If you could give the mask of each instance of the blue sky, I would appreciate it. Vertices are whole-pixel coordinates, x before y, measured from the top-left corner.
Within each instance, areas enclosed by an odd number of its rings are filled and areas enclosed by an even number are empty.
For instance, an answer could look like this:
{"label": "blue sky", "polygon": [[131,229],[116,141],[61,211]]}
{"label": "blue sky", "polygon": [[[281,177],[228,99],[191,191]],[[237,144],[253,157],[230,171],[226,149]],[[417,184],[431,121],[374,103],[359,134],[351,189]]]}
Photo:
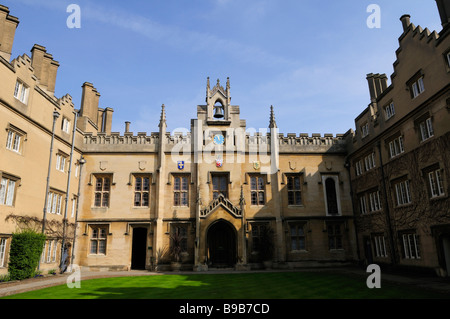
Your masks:
{"label": "blue sky", "polygon": [[[124,121],[131,121],[131,132],[157,132],[161,105],[166,105],[168,130],[173,132],[190,126],[190,119],[196,117],[196,106],[205,103],[206,77],[210,77],[213,86],[218,78],[224,83],[230,76],[232,104],[240,106],[241,118],[247,120],[247,128],[268,128],[270,104],[274,106],[277,124],[281,133],[344,133],[354,126],[354,120],[367,106],[369,102],[366,73],[386,73],[390,81],[399,37],[403,31],[399,17],[410,13],[412,23],[440,32],[441,26],[435,0],[378,0],[350,0],[332,1],[294,0],[154,0],[150,1],[62,0],[0,0],[20,21],[13,48],[12,59],[24,53],[31,55],[30,50],[35,43],[45,46],[55,59],[60,62],[55,94],[58,98],[68,93],[73,97],[76,109],[80,107],[82,83],[92,82],[101,95],[99,107],[112,107],[114,111],[112,131],[124,132]],[[67,28],[67,6],[73,2],[81,8],[81,29]],[[371,4],[377,4],[381,10],[381,28],[368,28],[366,21],[371,13],[365,10]]]}

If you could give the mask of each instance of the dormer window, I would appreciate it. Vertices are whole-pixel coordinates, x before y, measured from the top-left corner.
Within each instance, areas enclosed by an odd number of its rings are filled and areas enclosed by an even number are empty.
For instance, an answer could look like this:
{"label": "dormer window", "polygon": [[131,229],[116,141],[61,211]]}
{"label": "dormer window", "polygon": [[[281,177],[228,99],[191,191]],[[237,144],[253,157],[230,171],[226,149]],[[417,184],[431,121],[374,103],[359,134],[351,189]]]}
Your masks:
{"label": "dormer window", "polygon": [[67,133],[70,133],[70,121],[66,118],[64,117],[62,121],[62,130]]}
{"label": "dormer window", "polygon": [[369,126],[367,122],[365,123],[361,126],[361,128],[362,138],[366,137],[369,133]]}
{"label": "dormer window", "polygon": [[386,119],[387,120],[394,116],[395,114],[395,112],[394,103],[392,102],[390,103],[385,107],[385,111]]}
{"label": "dormer window", "polygon": [[417,81],[413,82],[411,86],[413,98],[414,98],[421,94],[424,90],[423,77],[420,77]]}
{"label": "dormer window", "polygon": [[17,81],[15,87],[14,93],[14,97],[24,104],[27,104],[28,99],[29,89],[24,83],[18,80]]}

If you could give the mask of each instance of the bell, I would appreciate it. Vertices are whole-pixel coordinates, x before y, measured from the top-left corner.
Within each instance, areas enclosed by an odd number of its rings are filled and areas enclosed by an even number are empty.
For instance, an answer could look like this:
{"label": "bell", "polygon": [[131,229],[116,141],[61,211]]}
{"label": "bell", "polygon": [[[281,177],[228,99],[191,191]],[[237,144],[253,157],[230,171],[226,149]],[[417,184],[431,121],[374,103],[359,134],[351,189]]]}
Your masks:
{"label": "bell", "polygon": [[221,106],[214,106],[215,111],[214,118],[223,118],[224,116],[223,107]]}

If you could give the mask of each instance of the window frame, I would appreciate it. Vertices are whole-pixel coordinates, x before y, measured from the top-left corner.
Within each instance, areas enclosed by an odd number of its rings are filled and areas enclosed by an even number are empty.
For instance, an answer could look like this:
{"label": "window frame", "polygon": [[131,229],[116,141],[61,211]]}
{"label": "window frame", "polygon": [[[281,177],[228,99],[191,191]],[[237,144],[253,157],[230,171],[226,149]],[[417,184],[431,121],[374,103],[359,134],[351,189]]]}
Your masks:
{"label": "window frame", "polygon": [[30,87],[22,81],[18,79],[16,81],[13,97],[22,103],[26,105],[27,105],[29,97],[29,95]]}
{"label": "window frame", "polygon": [[[147,208],[150,206],[150,197],[151,181],[151,177],[150,175],[142,174],[134,174],[133,177],[134,181],[133,186],[133,207],[136,208],[142,207]],[[147,190],[144,189],[144,181],[147,180]],[[136,195],[139,194],[139,201],[138,205],[136,205],[138,201],[136,199]],[[140,179],[140,189],[137,189],[138,185],[138,179]],[[147,198],[146,201],[146,205],[144,205],[145,203],[144,198],[146,194]]]}
{"label": "window frame", "polygon": [[15,203],[17,194],[17,189],[20,183],[20,178],[6,174],[0,171],[0,206],[15,207]]}
{"label": "window frame", "polygon": [[[286,174],[286,184],[287,198],[288,206],[303,206],[302,187],[303,181],[303,174]],[[295,188],[296,184],[295,180],[298,179],[298,189],[296,186]],[[298,197],[297,196],[298,193],[299,197],[300,203],[297,202]],[[290,189],[290,185],[293,185],[292,189]],[[289,194],[293,194],[291,199]],[[289,181],[293,180],[292,183]]]}
{"label": "window frame", "polygon": [[382,210],[382,206],[380,197],[379,190],[375,190],[375,191],[368,192],[369,204],[368,209],[369,207],[369,212],[376,212]]}
{"label": "window frame", "polygon": [[[335,174],[325,175],[326,174],[322,175],[323,193],[325,201],[326,215],[327,216],[341,216],[342,214],[340,196],[340,189],[339,176]],[[334,214],[329,211],[330,204],[328,200],[327,182],[326,182],[330,177],[334,182],[334,188],[336,199],[336,205],[337,213]]]}
{"label": "window frame", "polygon": [[[305,229],[306,223],[290,223],[289,226],[289,241],[290,249],[292,252],[301,251],[306,251],[306,234]],[[293,242],[295,239],[295,250],[294,247]],[[293,232],[293,227],[295,230],[294,235]],[[299,231],[301,228],[301,235]],[[303,249],[302,246],[302,242],[303,244]]]}
{"label": "window frame", "polygon": [[420,236],[415,233],[417,232],[413,231],[408,231],[406,232],[402,232],[401,235],[401,240],[403,256],[404,259],[413,260],[420,260],[421,258]]}
{"label": "window frame", "polygon": [[389,141],[388,145],[389,149],[389,153],[390,159],[391,159],[405,152],[404,147],[404,142],[403,135],[400,135],[396,137]]}
{"label": "window frame", "polygon": [[68,157],[67,155],[60,152],[59,151],[56,155],[56,170],[57,170],[64,173],[66,172],[66,168],[68,164]]}
{"label": "window frame", "polygon": [[423,170],[424,177],[426,181],[430,199],[434,199],[443,197],[446,195],[445,186],[444,169],[440,167],[438,163]]}
{"label": "window frame", "polygon": [[384,234],[376,234],[372,236],[373,244],[374,242],[374,247],[375,257],[380,258],[386,258],[389,256],[388,255],[386,247],[386,242]]}
{"label": "window frame", "polygon": [[46,257],[45,261],[46,263],[50,263],[51,261],[53,241],[53,239],[49,239],[48,241],[47,239],[46,253]]}
{"label": "window frame", "polygon": [[359,196],[359,203],[360,213],[363,215],[367,214],[369,212],[367,202],[366,194],[365,193]]}
{"label": "window frame", "polygon": [[393,100],[384,107],[385,114],[385,117],[386,121],[392,118],[395,114],[395,106]]}
{"label": "window frame", "polygon": [[423,80],[423,76],[421,76],[414,80],[410,85],[412,97],[413,99],[417,97],[422,94],[425,90]]}
{"label": "window frame", "polygon": [[[329,250],[342,250],[344,249],[343,240],[342,223],[339,223],[336,222],[332,223],[327,223],[327,228],[328,242]],[[335,231],[338,230],[338,232]],[[329,230],[331,229],[332,231]]]}
{"label": "window frame", "polygon": [[267,222],[252,222],[251,225],[251,233],[250,231],[251,239],[251,252],[254,253],[259,253],[260,249],[262,234],[262,230],[267,227],[270,227],[270,224]]}
{"label": "window frame", "polygon": [[63,117],[62,119],[61,128],[62,131],[68,134],[70,134],[71,122],[67,117]]}
{"label": "window frame", "polygon": [[[107,254],[107,249],[108,245],[107,242],[109,226],[107,225],[90,225],[89,246],[88,254],[91,255],[106,256]],[[96,243],[95,248],[95,252],[93,252],[93,242],[95,242]],[[101,242],[104,243],[104,247],[101,247],[100,244]],[[102,233],[103,230],[103,235]]]}
{"label": "window frame", "polygon": [[[173,185],[172,189],[173,197],[173,206],[176,207],[189,207],[189,189],[190,179],[189,175],[185,174],[174,174],[172,177]],[[177,180],[179,180],[179,189],[176,189],[177,185]],[[185,189],[184,190],[182,185],[186,185]],[[184,184],[183,183],[185,179],[186,183]],[[184,204],[184,200],[186,201]]]}
{"label": "window frame", "polygon": [[365,122],[362,126],[361,124],[360,130],[361,128],[361,137],[364,138],[369,135],[369,126],[368,122]]}
{"label": "window frame", "polygon": [[[266,181],[265,177],[261,174],[253,174],[249,176],[250,182],[250,202],[252,206],[264,206],[266,203]],[[262,201],[260,197],[262,193]],[[253,198],[255,194],[256,198]],[[255,181],[255,183],[252,182]]]}
{"label": "window frame", "polygon": [[359,159],[359,160],[355,162],[355,170],[356,176],[359,176],[363,174],[362,165],[362,159]]}
{"label": "window frame", "polygon": [[[23,147],[25,140],[26,142],[27,133],[23,131],[15,126],[9,123],[6,129],[7,132],[6,137],[6,143],[5,148],[10,151],[18,154],[22,154],[23,152]],[[17,138],[18,136],[18,140],[16,140]]]}
{"label": "window frame", "polygon": [[423,120],[418,123],[419,127],[420,137],[420,142],[423,142],[433,137],[434,135],[434,131],[432,123],[432,119],[430,115],[429,117],[424,120]]}
{"label": "window frame", "polygon": [[408,205],[412,203],[412,196],[410,187],[410,183],[409,179],[404,179],[396,181],[393,185],[395,190],[395,197],[396,207],[400,207]]}
{"label": "window frame", "polygon": [[49,190],[49,192],[47,198],[47,203],[46,212],[52,214],[61,215],[63,210],[62,205],[64,198],[65,194],[61,192],[54,190]]}
{"label": "window frame", "polygon": [[375,168],[376,166],[375,156],[375,152],[372,152],[365,156],[364,157],[364,166],[365,172],[369,171]]}
{"label": "window frame", "polygon": [[[221,193],[225,198],[229,199],[229,176],[228,174],[212,172],[211,175],[211,189],[212,195],[211,197],[213,200],[218,198]],[[215,184],[215,179],[219,179],[219,189],[215,189],[216,185]],[[225,189],[222,189],[222,186],[225,186]],[[225,181],[223,185],[222,182]]]}
{"label": "window frame", "polygon": [[[94,176],[95,177],[94,194],[94,202],[93,207],[98,208],[109,208],[110,206],[111,196],[112,176],[113,175],[107,174],[103,175],[99,174]],[[108,180],[108,188],[105,188],[105,184],[104,181],[105,181]],[[101,186],[99,190],[99,187],[99,180],[101,180]],[[106,197],[106,201],[105,203],[105,199]]]}
{"label": "window frame", "polygon": [[73,195],[72,199],[71,212],[71,217],[73,218],[75,216],[77,208],[78,197],[77,195]]}
{"label": "window frame", "polygon": [[5,266],[5,262],[7,261],[7,257],[6,250],[8,243],[8,238],[6,237],[0,237],[0,268],[4,268]]}

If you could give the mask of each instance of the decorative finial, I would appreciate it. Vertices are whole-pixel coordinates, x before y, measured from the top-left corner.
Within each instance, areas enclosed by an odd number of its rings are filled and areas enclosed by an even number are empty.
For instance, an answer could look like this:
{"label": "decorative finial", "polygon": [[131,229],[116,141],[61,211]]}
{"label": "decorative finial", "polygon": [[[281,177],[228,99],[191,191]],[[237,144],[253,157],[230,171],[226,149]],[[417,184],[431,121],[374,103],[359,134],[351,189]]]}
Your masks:
{"label": "decorative finial", "polygon": [[240,199],[239,202],[240,205],[245,205],[245,201],[244,197],[243,186],[241,185]]}
{"label": "decorative finial", "polygon": [[197,204],[201,206],[202,205],[202,201],[200,195],[200,187],[197,187],[197,197],[196,202],[199,203]]}
{"label": "decorative finial", "polygon": [[270,111],[270,121],[269,128],[275,128],[277,127],[274,114],[273,107],[271,104]]}
{"label": "decorative finial", "polygon": [[210,90],[210,79],[211,78],[207,77],[207,81],[206,96],[206,102],[208,102],[209,95],[210,93],[209,94]]}
{"label": "decorative finial", "polygon": [[228,91],[230,88],[230,84],[229,77],[227,77],[227,82],[226,87]]}
{"label": "decorative finial", "polygon": [[162,123],[166,124],[164,123],[166,123],[166,119],[165,106],[166,105],[162,104],[161,109],[161,114],[159,127],[161,127]]}

